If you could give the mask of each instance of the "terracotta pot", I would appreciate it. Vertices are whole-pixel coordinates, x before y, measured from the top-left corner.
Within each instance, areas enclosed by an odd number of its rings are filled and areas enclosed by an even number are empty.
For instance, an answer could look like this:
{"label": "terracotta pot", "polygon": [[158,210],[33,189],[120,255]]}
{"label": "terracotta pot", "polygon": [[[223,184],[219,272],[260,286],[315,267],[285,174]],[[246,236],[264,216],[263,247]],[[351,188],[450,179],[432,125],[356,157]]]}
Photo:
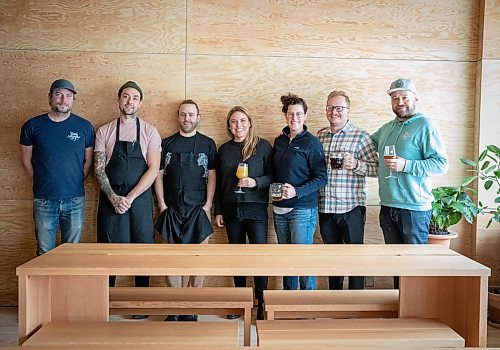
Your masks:
{"label": "terracotta pot", "polygon": [[489,287],[488,298],[488,316],[489,324],[494,327],[500,328],[500,287]]}
{"label": "terracotta pot", "polygon": [[458,237],[458,233],[451,230],[448,234],[444,235],[428,234],[428,244],[437,244],[445,246],[448,248],[450,247],[450,240]]}

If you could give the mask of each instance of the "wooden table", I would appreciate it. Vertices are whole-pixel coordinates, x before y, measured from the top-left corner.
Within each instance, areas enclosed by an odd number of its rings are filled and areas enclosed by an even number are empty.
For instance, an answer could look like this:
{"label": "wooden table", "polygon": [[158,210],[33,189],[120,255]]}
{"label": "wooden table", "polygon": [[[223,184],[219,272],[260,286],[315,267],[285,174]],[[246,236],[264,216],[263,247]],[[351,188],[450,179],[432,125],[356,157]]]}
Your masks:
{"label": "wooden table", "polygon": [[486,346],[487,314],[487,285],[490,269],[449,249],[434,245],[234,245],[210,244],[206,245],[126,244],[65,244],[18,267],[17,272],[19,280],[19,338],[20,344],[40,326],[50,321],[109,321],[109,298],[108,275],[152,275],[261,276],[296,276],[303,275],[326,276],[336,275],[353,276],[400,276],[400,292],[399,317],[412,317],[435,318],[444,322],[466,339],[466,346]]}

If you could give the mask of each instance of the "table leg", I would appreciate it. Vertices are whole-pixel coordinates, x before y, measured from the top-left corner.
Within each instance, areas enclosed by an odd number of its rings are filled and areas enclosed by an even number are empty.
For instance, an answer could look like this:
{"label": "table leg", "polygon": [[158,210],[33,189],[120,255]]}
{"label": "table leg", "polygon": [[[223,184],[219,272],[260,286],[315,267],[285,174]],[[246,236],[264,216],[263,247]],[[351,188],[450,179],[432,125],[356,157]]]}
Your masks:
{"label": "table leg", "polygon": [[19,281],[18,304],[18,318],[19,322],[18,335],[18,343],[20,345],[33,333],[42,325],[50,321],[50,315],[49,276],[30,276],[20,275],[18,281]]}
{"label": "table leg", "polygon": [[461,276],[453,277],[400,277],[400,294],[399,317],[414,317],[435,318],[447,324],[464,338],[466,346],[475,347],[486,347],[487,341],[487,277],[473,277]]}
{"label": "table leg", "polygon": [[109,299],[108,276],[63,276],[53,275],[51,276],[19,276],[19,344],[21,344],[41,326],[51,321],[108,321],[109,315]]}

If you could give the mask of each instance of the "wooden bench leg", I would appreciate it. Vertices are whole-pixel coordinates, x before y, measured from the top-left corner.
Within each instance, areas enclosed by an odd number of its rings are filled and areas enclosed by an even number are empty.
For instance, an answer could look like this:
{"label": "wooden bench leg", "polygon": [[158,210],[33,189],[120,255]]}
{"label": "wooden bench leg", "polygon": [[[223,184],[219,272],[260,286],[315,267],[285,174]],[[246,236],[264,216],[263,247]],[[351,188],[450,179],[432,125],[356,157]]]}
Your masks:
{"label": "wooden bench leg", "polygon": [[275,319],[275,315],[274,310],[270,311],[267,311],[266,309],[265,314],[265,319],[268,320],[273,320]]}
{"label": "wooden bench leg", "polygon": [[244,309],[244,346],[250,346],[251,325],[251,314],[252,308],[248,307]]}

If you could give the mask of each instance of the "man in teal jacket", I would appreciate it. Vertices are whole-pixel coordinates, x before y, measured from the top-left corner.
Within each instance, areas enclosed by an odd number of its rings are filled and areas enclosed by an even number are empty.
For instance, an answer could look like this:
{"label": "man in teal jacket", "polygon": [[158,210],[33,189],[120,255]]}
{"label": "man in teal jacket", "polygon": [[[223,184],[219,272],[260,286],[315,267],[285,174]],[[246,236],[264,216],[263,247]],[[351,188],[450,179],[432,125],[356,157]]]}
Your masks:
{"label": "man in teal jacket", "polygon": [[[402,78],[393,82],[387,92],[391,98],[392,108],[396,118],[382,126],[372,137],[380,156],[378,172],[379,184],[379,191],[381,208],[379,217],[386,244],[426,244],[431,214],[431,205],[433,198],[431,191],[431,176],[445,173],[448,168],[448,161],[446,151],[441,136],[431,120],[422,114],[416,112],[415,102],[418,101],[416,89],[411,80]],[[385,148],[390,145],[394,145],[397,158],[389,159],[383,157]]]}

